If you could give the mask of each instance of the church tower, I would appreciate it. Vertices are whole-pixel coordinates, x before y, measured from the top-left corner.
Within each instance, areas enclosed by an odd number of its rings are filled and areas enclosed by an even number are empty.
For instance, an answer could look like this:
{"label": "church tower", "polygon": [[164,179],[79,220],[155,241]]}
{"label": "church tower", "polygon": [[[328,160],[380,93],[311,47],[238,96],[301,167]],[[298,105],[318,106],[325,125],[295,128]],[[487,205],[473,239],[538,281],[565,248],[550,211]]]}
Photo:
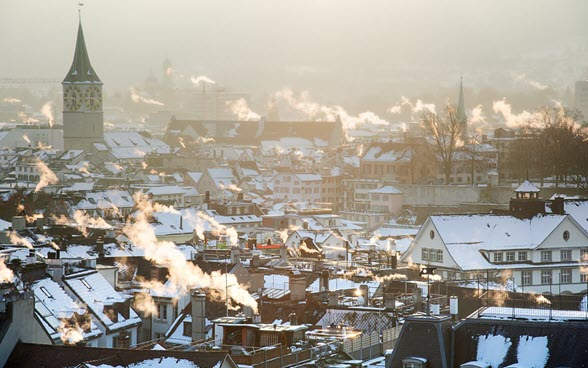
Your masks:
{"label": "church tower", "polygon": [[104,142],[103,128],[102,89],[103,84],[95,72],[91,65],[85,43],[82,26],[80,18],[73,62],[68,73],[62,83],[63,89],[63,122],[64,150],[76,149],[91,150],[94,143]]}
{"label": "church tower", "polygon": [[456,110],[458,122],[463,126],[462,135],[462,139],[466,140],[467,136],[467,117],[465,109],[464,97],[463,92],[463,78],[461,78],[460,81],[459,99],[458,101],[457,112]]}

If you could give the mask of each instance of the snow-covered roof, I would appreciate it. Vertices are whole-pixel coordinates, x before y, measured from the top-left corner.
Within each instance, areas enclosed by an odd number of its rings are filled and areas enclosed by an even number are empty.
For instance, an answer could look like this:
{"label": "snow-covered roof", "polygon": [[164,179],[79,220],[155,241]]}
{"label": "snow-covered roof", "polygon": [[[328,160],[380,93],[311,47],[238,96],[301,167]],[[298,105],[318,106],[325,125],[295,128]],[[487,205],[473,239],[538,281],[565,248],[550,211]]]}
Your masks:
{"label": "snow-covered roof", "polygon": [[385,150],[380,146],[371,146],[361,159],[365,161],[394,162],[402,161],[400,162],[408,162],[411,158],[411,154],[410,150],[406,149],[393,149]]}
{"label": "snow-covered roof", "polygon": [[77,209],[86,210],[112,208],[132,208],[135,204],[134,200],[129,191],[123,190],[107,190],[109,191],[93,192],[89,192],[85,194],[85,198],[77,204]]}
{"label": "snow-covered roof", "polygon": [[111,330],[130,327],[141,323],[141,319],[132,308],[129,308],[129,318],[125,319],[119,312],[118,317],[118,321],[113,321],[105,312],[105,306],[112,306],[116,303],[124,303],[130,296],[124,295],[116,291],[101,274],[96,271],[90,271],[69,275],[64,277],[64,282],[75,294],[82,302],[86,304],[93,314],[104,326]]}
{"label": "snow-covered roof", "polygon": [[[164,357],[162,358],[158,358],[145,360],[127,365],[124,366],[124,368],[156,368],[163,367],[186,368],[200,368],[199,365],[191,361],[184,359],[179,359],[172,357]],[[83,365],[89,368],[123,368],[123,366],[113,366],[106,364],[95,365],[87,363]]]}
{"label": "snow-covered roof", "polygon": [[202,172],[187,172],[186,175],[190,177],[194,183],[198,183],[203,174]]}
{"label": "snow-covered roof", "polygon": [[[374,281],[361,282],[357,283],[351,280],[340,278],[336,279],[329,279],[329,290],[331,291],[344,290],[359,289],[360,285],[367,285],[371,296],[377,290],[380,285],[380,282]],[[314,293],[320,292],[320,285],[321,281],[320,278],[314,281],[306,290]]]}
{"label": "snow-covered roof", "polygon": [[564,212],[570,215],[588,232],[588,201],[565,201],[564,204]]}
{"label": "snow-covered roof", "polygon": [[322,179],[321,175],[315,174],[295,174],[298,179],[303,182],[320,181],[322,181]]}
{"label": "snow-covered roof", "polygon": [[[35,298],[35,312],[47,334],[55,341],[59,340],[62,334],[60,330],[62,326],[61,320],[70,319],[76,314],[80,316],[86,312],[85,308],[77,303],[64,291],[62,287],[51,279],[47,278],[35,282],[32,286]],[[91,322],[89,331],[85,331],[80,328],[76,329],[85,339],[89,339],[100,336],[102,333],[95,324]]]}
{"label": "snow-covered roof", "polygon": [[540,192],[540,189],[539,189],[529,181],[527,180],[525,180],[516,190],[515,188],[515,192]]}
{"label": "snow-covered roof", "polygon": [[370,189],[369,193],[380,194],[402,194],[402,191],[395,187],[390,185],[387,185],[380,188],[371,190]]}
{"label": "snow-covered roof", "polygon": [[523,219],[508,215],[480,214],[470,215],[449,215],[429,216],[445,244],[482,244],[481,249],[534,248],[541,244],[550,233],[565,219],[568,215],[539,215],[529,219]]}
{"label": "snow-covered roof", "polygon": [[169,195],[181,195],[185,194],[186,191],[182,188],[176,185],[168,185],[164,186],[157,186],[142,188],[147,192],[145,193],[150,193],[154,195],[154,196]]}

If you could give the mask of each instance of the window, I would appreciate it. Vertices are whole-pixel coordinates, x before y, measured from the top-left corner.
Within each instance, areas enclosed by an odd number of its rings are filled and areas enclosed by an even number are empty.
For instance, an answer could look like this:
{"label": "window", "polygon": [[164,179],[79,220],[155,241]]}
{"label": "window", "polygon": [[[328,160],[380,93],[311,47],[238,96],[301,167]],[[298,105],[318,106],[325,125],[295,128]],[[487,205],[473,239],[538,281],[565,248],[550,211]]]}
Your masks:
{"label": "window", "polygon": [[437,253],[435,249],[429,249],[429,260],[432,262],[436,262],[437,260]]}
{"label": "window", "polygon": [[427,363],[427,359],[416,357],[410,357],[402,360],[402,368],[423,368],[425,367]]}
{"label": "window", "polygon": [[551,262],[552,258],[552,252],[550,251],[541,251],[541,261],[544,262]]}
{"label": "window", "polygon": [[580,261],[584,261],[584,262],[588,261],[588,249],[581,249],[580,252]]}
{"label": "window", "polygon": [[503,260],[503,253],[501,252],[497,252],[495,253],[494,254],[494,262],[502,262]]}
{"label": "window", "polygon": [[532,285],[532,271],[522,271],[521,276],[522,281],[522,285],[526,286],[528,285]]}
{"label": "window", "polygon": [[570,234],[568,230],[565,230],[563,233],[563,237],[564,241],[568,242],[567,241],[569,240],[570,236]]}
{"label": "window", "polygon": [[515,260],[515,252],[506,252],[506,262],[514,262]]}
{"label": "window", "polygon": [[431,239],[434,239],[435,235],[435,234],[434,230],[431,230],[429,234]]}
{"label": "window", "polygon": [[521,252],[518,252],[518,261],[527,261],[527,252],[523,251],[519,251]]}
{"label": "window", "polygon": [[158,303],[156,304],[157,308],[157,318],[163,320],[167,320],[167,308],[166,304],[162,303]]}
{"label": "window", "polygon": [[421,256],[423,261],[428,261],[429,259],[429,253],[427,248],[423,248],[422,251],[422,256]]}
{"label": "window", "polygon": [[45,287],[40,287],[40,289],[47,297],[52,298],[53,298],[52,296]]}
{"label": "window", "polygon": [[581,273],[580,281],[583,283],[587,282],[588,278],[588,273],[582,272],[584,273]]}
{"label": "window", "polygon": [[89,284],[85,279],[82,279],[80,280],[81,282],[87,289],[91,290],[92,288]]}
{"label": "window", "polygon": [[544,285],[548,285],[552,283],[552,271],[550,270],[542,270],[541,273],[541,284]]}
{"label": "window", "polygon": [[560,272],[560,283],[563,284],[567,284],[571,283],[571,270],[569,269],[562,269]]}
{"label": "window", "polygon": [[191,321],[184,321],[183,324],[183,336],[191,337],[192,335],[192,325]]}
{"label": "window", "polygon": [[561,250],[561,261],[570,261],[571,259],[571,250]]}
{"label": "window", "polygon": [[439,262],[443,262],[443,250],[437,250],[437,261]]}
{"label": "window", "polygon": [[124,332],[120,332],[122,333],[118,336],[113,337],[113,347],[115,348],[119,348],[128,349],[130,346],[130,335],[126,331]]}

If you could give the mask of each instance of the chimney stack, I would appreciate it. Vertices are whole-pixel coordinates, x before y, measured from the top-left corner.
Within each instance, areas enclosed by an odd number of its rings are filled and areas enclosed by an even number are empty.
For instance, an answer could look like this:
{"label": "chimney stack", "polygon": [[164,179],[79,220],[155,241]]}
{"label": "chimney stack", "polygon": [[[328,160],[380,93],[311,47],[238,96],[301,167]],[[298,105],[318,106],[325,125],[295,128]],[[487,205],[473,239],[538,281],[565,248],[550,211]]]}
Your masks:
{"label": "chimney stack", "polygon": [[230,263],[234,264],[240,262],[240,257],[241,249],[237,246],[232,246],[230,249]]}
{"label": "chimney stack", "polygon": [[323,270],[321,274],[320,291],[324,291],[328,292],[329,290],[329,283],[330,275],[328,270]]}
{"label": "chimney stack", "polygon": [[338,293],[335,291],[333,291],[328,293],[328,306],[332,307],[334,306],[338,306],[339,303],[338,298]]}
{"label": "chimney stack", "polygon": [[22,231],[26,229],[26,218],[23,216],[13,216],[12,221],[12,230],[15,231]]}
{"label": "chimney stack", "polygon": [[238,202],[242,202],[244,200],[244,196],[243,192],[238,192],[237,195],[237,200]]}
{"label": "chimney stack", "polygon": [[453,319],[456,320],[458,319],[458,298],[455,296],[451,296],[450,299],[450,314],[451,314]]}
{"label": "chimney stack", "polygon": [[29,249],[29,252],[26,258],[26,264],[32,264],[36,263],[36,253],[34,249]]}
{"label": "chimney stack", "polygon": [[297,326],[298,324],[298,319],[296,313],[291,313],[289,316],[290,326]]}
{"label": "chimney stack", "polygon": [[388,310],[394,310],[395,308],[395,297],[393,293],[385,293],[384,296],[384,307]]}
{"label": "chimney stack", "polygon": [[556,197],[552,200],[552,204],[551,208],[553,213],[556,214],[562,215],[565,213],[564,208],[564,198],[562,197]]}
{"label": "chimney stack", "polygon": [[279,250],[280,256],[280,258],[282,261],[286,261],[287,259],[287,248],[285,244],[281,245]]}
{"label": "chimney stack", "polygon": [[362,306],[367,307],[369,304],[369,290],[368,285],[364,284],[363,284],[359,286],[359,288],[361,297],[363,297],[363,301]]}
{"label": "chimney stack", "polygon": [[191,310],[192,324],[192,341],[200,341],[205,339],[205,306],[206,294],[201,293],[199,289],[195,289],[191,291],[191,302],[192,306]]}
{"label": "chimney stack", "polygon": [[306,299],[306,280],[305,276],[298,271],[293,271],[290,275],[289,280],[290,296],[290,300],[294,302],[301,301]]}

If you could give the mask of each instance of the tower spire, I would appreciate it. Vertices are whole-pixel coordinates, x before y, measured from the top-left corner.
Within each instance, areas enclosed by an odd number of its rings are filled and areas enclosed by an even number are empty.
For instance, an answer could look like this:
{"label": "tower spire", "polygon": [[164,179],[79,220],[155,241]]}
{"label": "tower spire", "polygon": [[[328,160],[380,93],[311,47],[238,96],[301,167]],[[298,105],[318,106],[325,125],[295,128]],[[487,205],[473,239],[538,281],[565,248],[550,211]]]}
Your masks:
{"label": "tower spire", "polygon": [[[76,44],[73,61],[69,71],[62,83],[88,82],[97,83],[102,83],[91,65],[86,46],[84,36],[81,20],[81,9],[78,9],[79,15],[79,23]],[[80,7],[84,4],[79,3]]]}
{"label": "tower spire", "polygon": [[467,124],[467,118],[465,108],[463,89],[463,75],[461,75],[460,78],[460,85],[458,102],[457,111],[457,118],[460,123],[464,125],[463,134],[465,136],[466,136]]}

